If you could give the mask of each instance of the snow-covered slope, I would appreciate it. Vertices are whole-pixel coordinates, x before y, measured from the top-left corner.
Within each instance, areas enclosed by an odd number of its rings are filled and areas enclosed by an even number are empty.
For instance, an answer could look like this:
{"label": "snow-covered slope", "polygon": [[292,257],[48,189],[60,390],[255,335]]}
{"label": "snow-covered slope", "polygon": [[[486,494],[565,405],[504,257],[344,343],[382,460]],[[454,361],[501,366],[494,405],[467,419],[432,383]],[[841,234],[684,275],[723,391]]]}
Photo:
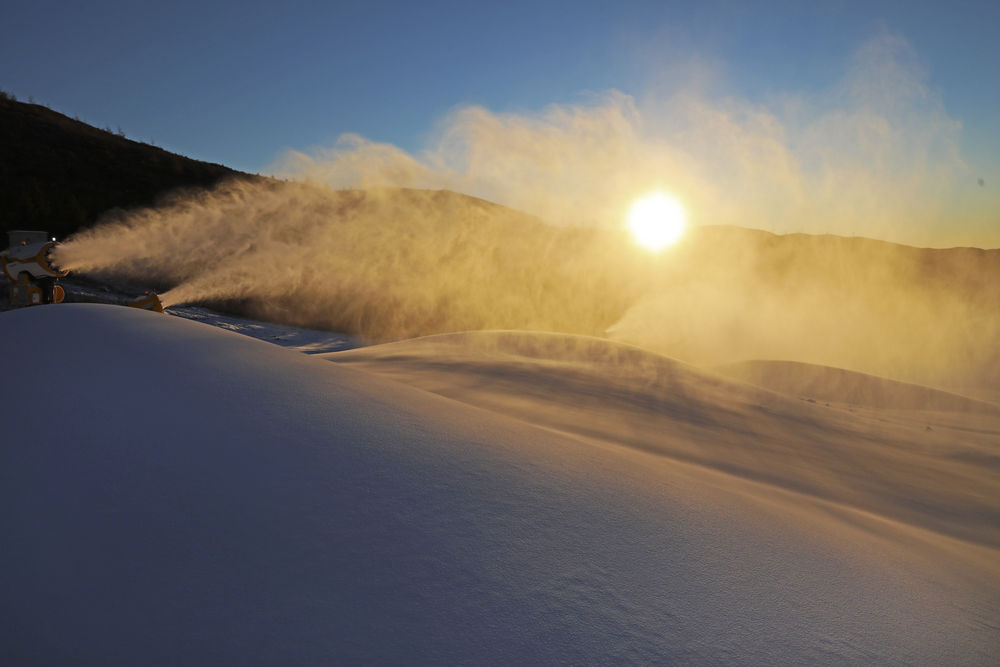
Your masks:
{"label": "snow-covered slope", "polygon": [[[436,336],[324,355],[326,359],[383,375],[461,401],[594,442],[649,452],[890,518],[996,548],[1000,546],[1000,406],[918,386],[820,366],[790,364],[792,372],[781,375],[782,363],[771,361],[768,385],[792,391],[778,393],[723,377],[643,349],[596,338],[528,332],[473,332]],[[849,401],[849,405],[818,402],[816,398]]]}
{"label": "snow-covered slope", "polygon": [[[997,660],[1000,581],[992,539],[965,540],[705,466],[610,443],[452,400],[389,379],[191,321],[113,306],[64,304],[0,313],[0,345],[5,352],[0,459],[0,533],[2,539],[0,651],[8,664],[331,664],[348,662],[517,663],[561,662],[862,663],[990,664]],[[608,370],[608,401],[628,402],[643,387]],[[557,355],[543,364],[595,375],[581,360]],[[713,414],[710,393],[697,406],[700,419],[728,420],[727,403]],[[538,381],[538,369],[513,364],[508,375]],[[473,377],[471,384],[504,380],[491,373]],[[649,387],[654,405],[668,385]],[[510,397],[525,406],[534,396]]]}

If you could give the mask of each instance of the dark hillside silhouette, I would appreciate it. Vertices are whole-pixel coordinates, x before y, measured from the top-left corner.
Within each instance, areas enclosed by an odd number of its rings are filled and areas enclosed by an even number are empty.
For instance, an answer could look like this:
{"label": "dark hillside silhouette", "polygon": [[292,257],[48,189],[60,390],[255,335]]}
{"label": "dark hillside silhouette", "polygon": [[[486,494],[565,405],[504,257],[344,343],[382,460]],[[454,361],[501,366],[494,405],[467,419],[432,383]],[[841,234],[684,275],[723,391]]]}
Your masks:
{"label": "dark hillside silhouette", "polygon": [[228,176],[246,176],[225,166],[198,161],[88,125],[40,105],[20,102],[9,95],[0,92],[0,243],[6,243],[6,231],[12,229],[43,229],[60,238],[92,224],[108,209],[151,205],[168,192],[183,187],[210,187]]}

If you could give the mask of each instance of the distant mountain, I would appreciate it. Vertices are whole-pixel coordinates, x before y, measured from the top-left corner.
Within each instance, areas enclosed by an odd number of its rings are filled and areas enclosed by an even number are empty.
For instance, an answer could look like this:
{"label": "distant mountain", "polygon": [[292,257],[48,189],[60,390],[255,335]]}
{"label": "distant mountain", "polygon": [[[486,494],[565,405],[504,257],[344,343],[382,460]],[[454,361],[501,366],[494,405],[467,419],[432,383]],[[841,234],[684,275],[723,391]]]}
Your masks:
{"label": "distant mountain", "polygon": [[40,105],[20,102],[0,92],[0,244],[5,244],[7,229],[42,229],[62,238],[81,228],[93,224],[101,214],[110,209],[152,205],[166,193],[182,187],[209,187],[230,176],[247,176],[224,166],[198,161],[91,126]]}

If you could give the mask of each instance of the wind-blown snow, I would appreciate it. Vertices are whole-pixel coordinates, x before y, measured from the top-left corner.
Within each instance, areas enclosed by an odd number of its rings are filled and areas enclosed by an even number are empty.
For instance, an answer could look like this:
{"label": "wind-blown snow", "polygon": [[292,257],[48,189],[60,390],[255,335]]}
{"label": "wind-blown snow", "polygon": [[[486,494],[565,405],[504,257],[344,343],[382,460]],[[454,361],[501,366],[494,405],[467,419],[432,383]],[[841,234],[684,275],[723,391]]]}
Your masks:
{"label": "wind-blown snow", "polygon": [[[980,486],[982,518],[962,522],[957,536],[935,524],[936,509],[879,514],[895,480],[871,493],[876,505],[851,504],[662,451],[651,452],[540,422],[538,415],[561,413],[536,395],[508,395],[511,412],[464,403],[349,366],[391,368],[391,360],[356,357],[334,363],[180,318],[114,306],[67,304],[0,313],[0,341],[5,357],[0,458],[0,534],[2,538],[0,652],[7,663],[85,664],[586,663],[598,662],[991,664],[997,660],[1000,598],[995,530],[974,528],[996,520],[996,499]],[[575,386],[558,375],[550,387],[591,387],[617,410],[644,391],[652,398],[640,405],[651,418],[669,383],[652,386],[559,354],[532,364],[491,360],[497,373],[463,374],[461,350],[452,350],[460,365],[424,377],[445,395],[465,381],[470,395],[500,402],[504,389],[538,384],[553,367],[580,376]],[[742,424],[748,459],[771,436],[731,416],[736,395],[768,397],[781,419],[813,419],[815,406],[666,362],[679,385],[697,389],[696,414],[723,435]],[[970,446],[987,471],[996,468],[996,422],[982,421]],[[676,399],[663,426],[684,424],[686,399]],[[423,370],[401,362],[398,378],[414,382]],[[950,471],[980,485],[984,480],[959,466]],[[943,428],[965,417],[949,413],[934,423]],[[929,503],[966,497],[938,490]],[[809,460],[812,442],[802,441],[800,458]],[[603,376],[611,387],[605,395],[593,381]],[[914,463],[897,451],[895,463]]]}

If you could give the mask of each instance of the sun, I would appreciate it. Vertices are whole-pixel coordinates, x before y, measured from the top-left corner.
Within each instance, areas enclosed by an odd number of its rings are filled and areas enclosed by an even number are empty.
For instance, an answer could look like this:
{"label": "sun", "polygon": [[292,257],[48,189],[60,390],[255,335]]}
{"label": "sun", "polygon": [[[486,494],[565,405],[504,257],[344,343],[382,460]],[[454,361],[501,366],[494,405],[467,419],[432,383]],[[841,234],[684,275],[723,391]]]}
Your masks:
{"label": "sun", "polygon": [[646,249],[656,252],[676,243],[684,234],[687,224],[687,214],[682,204],[672,196],[661,192],[655,192],[640,197],[633,202],[628,212],[627,223],[635,241]]}

